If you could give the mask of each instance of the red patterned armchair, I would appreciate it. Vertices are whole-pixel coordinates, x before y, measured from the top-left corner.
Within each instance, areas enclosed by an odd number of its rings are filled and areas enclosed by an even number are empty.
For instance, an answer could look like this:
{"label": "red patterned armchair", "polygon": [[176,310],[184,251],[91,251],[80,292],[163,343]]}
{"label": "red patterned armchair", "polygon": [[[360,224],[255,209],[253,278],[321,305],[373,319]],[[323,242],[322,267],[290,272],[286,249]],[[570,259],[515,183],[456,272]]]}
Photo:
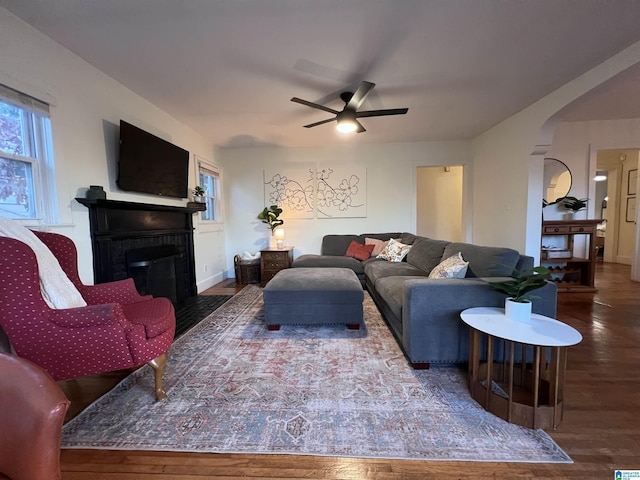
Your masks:
{"label": "red patterned armchair", "polygon": [[167,398],[161,384],[166,362],[166,354],[173,341],[175,330],[175,311],[169,299],[139,295],[132,279],[96,285],[82,285],[77,268],[77,250],[72,240],[59,234],[34,232],[56,257],[64,272],[81,294],[88,306],[62,309],[51,309],[43,298],[40,286],[39,270],[35,254],[26,243],[10,238],[0,236],[0,323],[17,354],[32,361],[47,371],[56,381],[140,366],[148,363],[155,371],[155,393],[158,400]]}

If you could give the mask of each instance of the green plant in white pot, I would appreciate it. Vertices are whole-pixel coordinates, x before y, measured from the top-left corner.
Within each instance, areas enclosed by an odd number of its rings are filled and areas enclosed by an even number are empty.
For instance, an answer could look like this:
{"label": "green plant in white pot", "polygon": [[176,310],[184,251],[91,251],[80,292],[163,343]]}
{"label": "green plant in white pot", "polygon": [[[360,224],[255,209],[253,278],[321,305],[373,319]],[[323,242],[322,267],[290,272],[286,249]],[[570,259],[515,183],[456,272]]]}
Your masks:
{"label": "green plant in white pot", "polygon": [[588,200],[587,198],[579,199],[576,197],[569,196],[565,196],[560,200],[563,207],[564,208],[573,212],[577,212],[586,209]]}
{"label": "green plant in white pot", "polygon": [[268,225],[271,231],[271,237],[270,246],[275,247],[277,243],[275,236],[275,232],[276,228],[284,224],[284,220],[280,219],[279,216],[284,211],[276,205],[272,205],[264,208],[263,211],[258,214],[257,218],[261,220],[263,224],[264,223]]}
{"label": "green plant in white pot", "polygon": [[206,202],[204,196],[206,192],[205,191],[201,186],[196,186],[193,190],[194,201],[197,202],[202,203]]}
{"label": "green plant in white pot", "polygon": [[509,318],[514,320],[525,321],[529,320],[531,316],[531,299],[538,298],[528,293],[544,286],[551,277],[549,269],[543,266],[539,266],[531,269],[520,271],[514,270],[513,279],[500,282],[491,282],[490,286],[496,290],[507,295],[505,302],[505,315]]}
{"label": "green plant in white pot", "polygon": [[586,209],[587,207],[588,198],[579,198],[571,196],[565,196],[557,199],[553,202],[545,206],[555,205],[559,212],[564,211],[564,219],[568,220],[572,220],[575,213]]}

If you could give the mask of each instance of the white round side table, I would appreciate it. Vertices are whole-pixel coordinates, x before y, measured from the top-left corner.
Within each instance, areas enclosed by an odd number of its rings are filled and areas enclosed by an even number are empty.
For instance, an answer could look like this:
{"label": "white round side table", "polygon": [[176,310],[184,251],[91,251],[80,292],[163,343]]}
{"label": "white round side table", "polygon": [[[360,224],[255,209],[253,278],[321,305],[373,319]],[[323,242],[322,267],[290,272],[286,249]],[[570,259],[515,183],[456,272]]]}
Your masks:
{"label": "white round side table", "polygon": [[[488,307],[477,307],[464,310],[460,315],[462,320],[470,326],[469,385],[472,397],[487,410],[509,422],[532,428],[556,428],[562,418],[567,351],[566,347],[580,343],[582,335],[574,328],[557,320],[534,313],[527,322],[514,321],[506,317],[502,308]],[[493,354],[502,341],[501,359],[496,360]],[[515,353],[516,349],[522,350],[517,360]]]}

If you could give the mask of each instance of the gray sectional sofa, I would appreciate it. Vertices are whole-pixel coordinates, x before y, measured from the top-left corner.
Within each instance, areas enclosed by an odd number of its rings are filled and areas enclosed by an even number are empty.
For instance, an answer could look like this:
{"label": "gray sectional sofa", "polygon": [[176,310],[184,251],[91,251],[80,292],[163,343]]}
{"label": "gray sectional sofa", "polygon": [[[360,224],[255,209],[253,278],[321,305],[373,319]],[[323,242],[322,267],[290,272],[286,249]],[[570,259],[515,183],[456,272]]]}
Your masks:
{"label": "gray sectional sofa", "polygon": [[[468,361],[469,341],[469,328],[460,319],[459,313],[466,308],[481,306],[503,307],[505,296],[489,286],[489,282],[506,280],[515,271],[533,268],[533,258],[510,249],[436,240],[404,232],[353,235],[326,235],[322,240],[321,255],[307,254],[296,258],[291,266],[309,268],[336,267],[351,268],[363,282],[411,364],[416,368],[428,368],[430,364],[464,363]],[[393,238],[412,246],[402,262],[390,262],[375,257],[363,261],[344,256],[352,240],[364,244],[365,238],[388,239]],[[432,269],[442,261],[459,252],[469,264],[465,278],[427,278]],[[531,293],[538,298],[533,299],[533,313],[556,317],[557,286],[549,281],[545,286]],[[500,354],[500,344],[495,353]]]}

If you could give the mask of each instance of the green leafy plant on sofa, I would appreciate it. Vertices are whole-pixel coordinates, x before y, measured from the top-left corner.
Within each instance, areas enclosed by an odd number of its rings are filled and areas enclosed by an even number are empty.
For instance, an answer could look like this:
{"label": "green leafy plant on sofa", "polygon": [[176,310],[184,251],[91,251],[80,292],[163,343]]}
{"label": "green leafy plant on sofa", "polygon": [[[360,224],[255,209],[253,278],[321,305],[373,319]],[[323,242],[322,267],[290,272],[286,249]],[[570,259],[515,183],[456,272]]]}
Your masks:
{"label": "green leafy plant on sofa", "polygon": [[539,266],[531,269],[520,271],[514,270],[513,280],[498,282],[490,282],[491,287],[513,299],[516,303],[526,303],[536,296],[527,295],[528,293],[545,285],[547,280],[551,279],[550,271],[547,267]]}
{"label": "green leafy plant on sofa", "polygon": [[271,230],[272,234],[273,234],[276,228],[284,224],[284,220],[278,218],[280,214],[284,211],[276,205],[272,205],[269,207],[265,207],[262,212],[259,213],[257,217],[259,219],[264,223],[268,225]]}

